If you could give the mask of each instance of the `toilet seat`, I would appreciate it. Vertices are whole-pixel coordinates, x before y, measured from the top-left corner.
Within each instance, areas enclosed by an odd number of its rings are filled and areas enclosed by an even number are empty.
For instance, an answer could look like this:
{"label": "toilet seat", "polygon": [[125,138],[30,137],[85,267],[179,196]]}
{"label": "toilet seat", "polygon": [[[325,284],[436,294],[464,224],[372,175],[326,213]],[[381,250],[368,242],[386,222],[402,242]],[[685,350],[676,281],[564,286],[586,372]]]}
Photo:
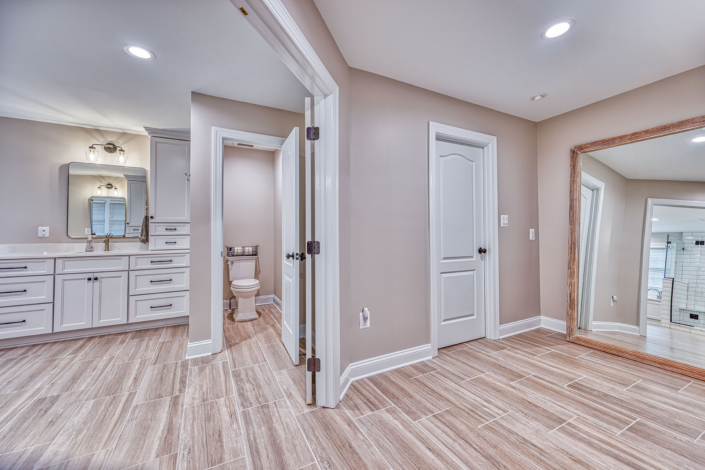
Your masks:
{"label": "toilet seat", "polygon": [[239,280],[235,280],[231,282],[231,287],[235,288],[244,289],[248,289],[256,287],[259,287],[260,282],[256,279],[241,279]]}

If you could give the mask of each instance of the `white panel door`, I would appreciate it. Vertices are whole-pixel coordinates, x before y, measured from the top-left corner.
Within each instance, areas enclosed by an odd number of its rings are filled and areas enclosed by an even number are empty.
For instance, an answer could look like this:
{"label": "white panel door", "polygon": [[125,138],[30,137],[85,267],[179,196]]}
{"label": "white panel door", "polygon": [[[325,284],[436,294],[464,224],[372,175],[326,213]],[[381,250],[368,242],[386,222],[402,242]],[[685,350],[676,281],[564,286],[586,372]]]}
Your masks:
{"label": "white panel door", "polygon": [[594,192],[591,188],[581,185],[580,220],[579,276],[578,289],[579,300],[578,301],[579,309],[578,328],[587,330],[590,329],[590,321],[589,314],[583,306],[584,294],[584,278],[586,254],[588,246],[590,230],[590,222],[592,218],[593,202]]}
{"label": "white panel door", "polygon": [[[310,359],[313,355],[313,296],[313,257],[311,255],[305,265],[305,346],[306,360]],[[305,240],[314,240],[312,233],[312,182],[311,180],[313,141],[306,140],[304,143],[305,147],[304,159],[305,159],[304,177],[305,209]],[[313,372],[307,369],[306,376],[306,404],[315,404],[313,393]],[[312,119],[312,99],[306,96],[305,101],[305,128],[313,126]]]}
{"label": "white panel door", "polygon": [[128,299],[128,272],[95,273],[93,285],[93,327],[96,327],[127,323]]}
{"label": "white panel door", "polygon": [[149,206],[151,222],[190,222],[190,190],[188,173],[190,175],[190,143],[186,141],[152,137],[150,151],[150,201]]}
{"label": "white panel door", "polygon": [[55,276],[54,324],[54,332],[80,329],[93,327],[92,323],[93,273],[84,273],[82,274],[67,274]]}
{"label": "white panel door", "polygon": [[437,262],[433,272],[438,286],[437,307],[439,314],[437,327],[439,348],[480,338],[485,336],[485,314],[484,291],[485,278],[484,257],[480,252],[485,246],[483,220],[483,149],[467,145],[438,141],[436,146],[435,165],[436,171],[435,190],[436,207],[432,208],[437,216],[437,226],[432,228],[435,232],[437,242],[434,247]]}
{"label": "white panel door", "polygon": [[299,232],[299,127],[293,129],[282,148],[282,247],[283,251],[282,264],[282,340],[294,364],[298,364],[299,360]]}

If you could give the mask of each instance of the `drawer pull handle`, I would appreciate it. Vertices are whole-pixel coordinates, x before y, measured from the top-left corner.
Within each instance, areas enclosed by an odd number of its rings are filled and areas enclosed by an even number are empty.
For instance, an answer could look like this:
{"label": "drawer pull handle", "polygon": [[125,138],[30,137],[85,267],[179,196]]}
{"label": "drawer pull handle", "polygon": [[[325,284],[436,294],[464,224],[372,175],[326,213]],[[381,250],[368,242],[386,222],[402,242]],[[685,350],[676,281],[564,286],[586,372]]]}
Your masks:
{"label": "drawer pull handle", "polygon": [[22,320],[20,321],[8,322],[0,323],[0,326],[16,324],[26,323],[26,320]]}
{"label": "drawer pull handle", "polygon": [[175,231],[178,229],[176,228],[170,228],[168,227],[164,229],[167,231]]}
{"label": "drawer pull handle", "polygon": [[174,261],[172,260],[151,260],[151,264],[171,263]]}
{"label": "drawer pull handle", "polygon": [[173,304],[170,304],[166,305],[162,305],[154,306],[150,306],[150,309],[168,308],[171,308]]}
{"label": "drawer pull handle", "polygon": [[172,279],[166,279],[162,280],[150,280],[150,283],[165,283],[172,282]]}
{"label": "drawer pull handle", "polygon": [[164,243],[168,245],[174,245],[178,243],[175,241],[168,241]]}
{"label": "drawer pull handle", "polygon": [[25,266],[21,266],[19,267],[0,267],[0,270],[15,270],[26,269],[29,267]]}
{"label": "drawer pull handle", "polygon": [[23,290],[10,291],[0,292],[0,295],[8,294],[25,293],[28,291],[25,289]]}

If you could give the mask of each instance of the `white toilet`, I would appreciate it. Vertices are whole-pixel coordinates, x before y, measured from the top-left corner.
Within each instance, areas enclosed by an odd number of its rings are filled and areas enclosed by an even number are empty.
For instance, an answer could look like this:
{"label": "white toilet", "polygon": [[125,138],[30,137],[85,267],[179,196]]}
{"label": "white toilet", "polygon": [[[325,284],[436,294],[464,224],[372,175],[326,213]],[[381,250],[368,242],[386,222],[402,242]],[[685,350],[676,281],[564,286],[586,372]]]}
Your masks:
{"label": "white toilet", "polygon": [[229,278],[231,282],[231,290],[233,294],[237,299],[237,312],[235,316],[235,321],[244,321],[253,320],[258,318],[255,305],[255,296],[260,287],[259,281],[254,278],[257,260],[257,256],[237,256],[235,257],[228,257],[229,273]]}

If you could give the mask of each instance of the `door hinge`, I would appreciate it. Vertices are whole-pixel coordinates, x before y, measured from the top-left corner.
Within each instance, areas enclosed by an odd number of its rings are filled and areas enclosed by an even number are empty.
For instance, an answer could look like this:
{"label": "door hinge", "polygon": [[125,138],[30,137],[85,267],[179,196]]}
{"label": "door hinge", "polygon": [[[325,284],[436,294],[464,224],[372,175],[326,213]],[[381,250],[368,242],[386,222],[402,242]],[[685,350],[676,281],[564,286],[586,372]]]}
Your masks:
{"label": "door hinge", "polygon": [[306,139],[310,141],[314,141],[319,140],[319,127],[307,127],[306,130]]}
{"label": "door hinge", "polygon": [[320,363],[320,359],[315,357],[316,356],[312,356],[312,357],[307,359],[307,371],[312,372],[320,372],[321,368]]}
{"label": "door hinge", "polygon": [[306,245],[307,249],[307,254],[312,255],[320,254],[320,242],[316,241],[308,241]]}

